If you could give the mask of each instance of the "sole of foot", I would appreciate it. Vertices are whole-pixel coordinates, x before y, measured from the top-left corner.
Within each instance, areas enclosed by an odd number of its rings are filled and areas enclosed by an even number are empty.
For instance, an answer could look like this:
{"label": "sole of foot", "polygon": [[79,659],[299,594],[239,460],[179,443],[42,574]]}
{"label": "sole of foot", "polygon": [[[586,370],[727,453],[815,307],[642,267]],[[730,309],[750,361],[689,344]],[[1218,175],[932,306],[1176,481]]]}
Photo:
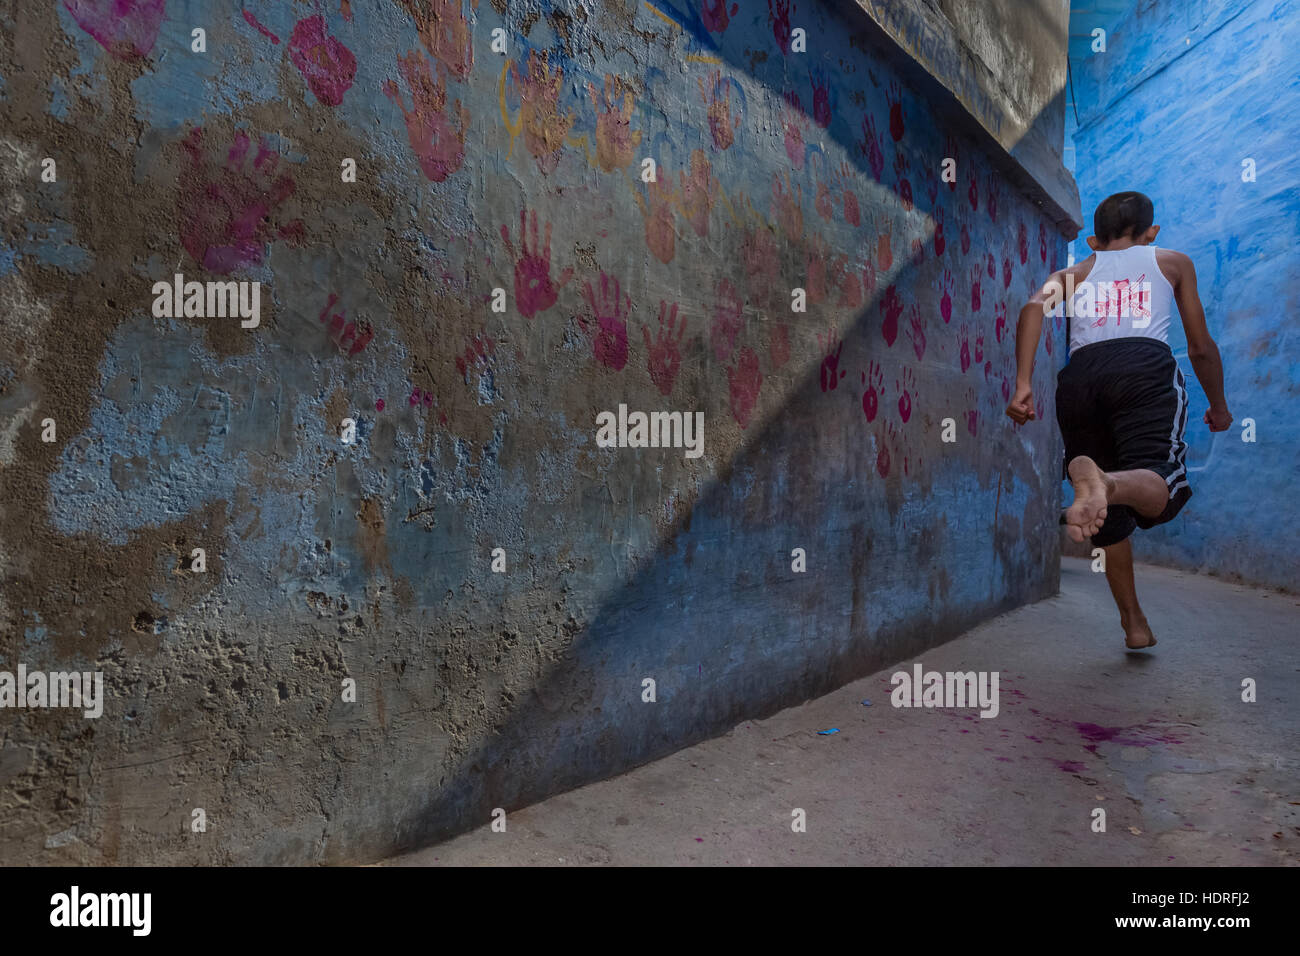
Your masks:
{"label": "sole of foot", "polygon": [[1075,494],[1074,502],[1066,509],[1065,516],[1068,534],[1073,541],[1080,542],[1098,532],[1104,523],[1107,514],[1108,484],[1105,474],[1091,458],[1079,455],[1070,462],[1067,469]]}

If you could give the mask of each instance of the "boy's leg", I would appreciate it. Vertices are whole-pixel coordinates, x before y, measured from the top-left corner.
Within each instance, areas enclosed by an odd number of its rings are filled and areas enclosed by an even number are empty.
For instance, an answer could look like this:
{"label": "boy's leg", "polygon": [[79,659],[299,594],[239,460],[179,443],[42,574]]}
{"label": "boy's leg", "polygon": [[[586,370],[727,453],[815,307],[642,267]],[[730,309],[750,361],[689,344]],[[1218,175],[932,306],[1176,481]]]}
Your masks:
{"label": "boy's leg", "polygon": [[1145,469],[1105,472],[1090,457],[1078,456],[1069,462],[1068,473],[1075,492],[1075,500],[1066,512],[1067,532],[1073,540],[1080,541],[1097,533],[1105,521],[1108,505],[1126,505],[1143,517],[1152,518],[1160,516],[1169,504],[1169,489],[1165,478],[1155,471]]}
{"label": "boy's leg", "polygon": [[1105,572],[1110,589],[1120,614],[1121,624],[1125,632],[1127,646],[1131,649],[1139,649],[1154,646],[1157,642],[1139,605],[1136,592],[1130,539],[1126,538],[1120,542],[1105,547]]}

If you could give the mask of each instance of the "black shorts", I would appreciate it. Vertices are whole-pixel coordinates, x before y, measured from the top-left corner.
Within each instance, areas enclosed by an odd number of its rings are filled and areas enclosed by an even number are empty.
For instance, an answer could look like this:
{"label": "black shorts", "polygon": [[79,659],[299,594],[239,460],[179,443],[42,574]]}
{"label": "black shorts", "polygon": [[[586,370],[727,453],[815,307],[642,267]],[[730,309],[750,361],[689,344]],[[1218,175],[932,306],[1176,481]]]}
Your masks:
{"label": "black shorts", "polygon": [[1090,344],[1075,351],[1059,374],[1056,395],[1056,414],[1065,444],[1065,465],[1080,454],[1090,457],[1105,471],[1148,469],[1162,475],[1170,492],[1167,506],[1158,517],[1146,517],[1123,505],[1108,506],[1106,522],[1092,540],[1094,546],[1104,547],[1125,540],[1137,527],[1148,528],[1174,519],[1191,495],[1185,464],[1186,443],[1182,440],[1189,410],[1184,380],[1168,344],[1152,338],[1126,337]]}

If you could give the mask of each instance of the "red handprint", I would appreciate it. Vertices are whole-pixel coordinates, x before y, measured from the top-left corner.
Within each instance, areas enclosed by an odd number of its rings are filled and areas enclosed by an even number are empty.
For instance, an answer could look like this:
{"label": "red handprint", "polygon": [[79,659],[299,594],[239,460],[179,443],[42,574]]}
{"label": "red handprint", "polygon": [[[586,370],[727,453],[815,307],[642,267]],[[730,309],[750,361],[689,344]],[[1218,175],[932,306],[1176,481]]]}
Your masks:
{"label": "red handprint", "polygon": [[992,253],[987,253],[986,255],[985,266],[988,277],[992,279],[996,277],[997,273],[997,268],[996,261]]}
{"label": "red handprint", "polygon": [[530,319],[539,312],[551,307],[558,299],[558,288],[562,288],[572,276],[573,268],[566,268],[560,277],[559,286],[554,285],[550,276],[551,262],[551,222],[546,222],[544,230],[544,243],[539,253],[537,214],[534,209],[531,219],[531,251],[525,229],[527,209],[521,210],[519,238],[521,254],[517,254],[506,226],[501,224],[500,232],[510,256],[516,259],[514,274],[514,283],[516,306],[524,317]]}
{"label": "red handprint", "polygon": [[890,132],[893,139],[897,142],[902,140],[905,130],[901,99],[901,87],[897,81],[892,81],[888,86],[886,96],[890,114]]}
{"label": "red handprint", "polygon": [[974,363],[977,365],[984,361],[984,331],[982,327],[977,327],[977,331],[974,349]]}
{"label": "red handprint", "polygon": [[1018,223],[1018,246],[1019,258],[1021,265],[1026,265],[1029,253],[1028,236],[1026,225],[1022,218]]}
{"label": "red handprint", "polygon": [[941,315],[945,323],[949,323],[951,318],[952,308],[952,304],[951,293],[954,287],[952,274],[949,270],[945,269],[943,275],[943,293],[940,303],[940,309]]}
{"label": "red handprint", "polygon": [[847,370],[839,369],[839,360],[843,345],[843,341],[839,341],[833,324],[824,339],[818,332],[818,341],[824,355],[820,368],[820,385],[823,392],[833,390],[837,387],[839,380],[845,376]]}
{"label": "red handprint", "polygon": [[977,212],[979,195],[976,172],[973,168],[969,170],[969,180],[968,197],[972,210]]}
{"label": "red handprint", "polygon": [[885,165],[885,159],[880,144],[880,139],[875,129],[873,119],[870,114],[865,114],[862,121],[863,140],[858,144],[867,157],[870,169],[877,182],[881,181]]}
{"label": "red handprint", "polygon": [[403,115],[408,134],[408,141],[426,178],[434,182],[443,182],[460,168],[464,159],[464,141],[470,118],[469,112],[456,100],[451,110],[446,113],[445,71],[440,62],[437,66],[437,80],[431,74],[428,60],[417,51],[412,51],[407,57],[398,57],[399,70],[411,94],[412,106],[409,111],[395,82],[387,79],[382,86],[384,94],[398,106]]}
{"label": "red handprint", "polygon": [[790,14],[798,8],[789,0],[768,0],[769,18],[777,44],[783,54],[790,54],[791,32]]}
{"label": "red handprint", "polygon": [[[673,303],[665,324],[667,303],[661,300],[658,335],[652,344],[649,329],[643,326],[642,330],[648,355],[648,368],[651,379],[665,397],[671,393],[681,362],[679,347],[686,330],[685,315],[677,322],[678,303]],[[674,334],[675,323],[678,328]]]}
{"label": "red handprint", "polygon": [[716,358],[721,362],[726,361],[731,355],[737,337],[743,327],[743,301],[734,284],[728,278],[722,278],[718,283],[716,289],[716,298],[710,330],[710,341]]}
{"label": "red handprint", "polygon": [[964,374],[969,369],[971,362],[969,343],[969,327],[964,322],[960,327],[958,335],[960,347],[959,353],[961,370]]}
{"label": "red handprint", "polygon": [[[724,81],[720,70],[710,75],[710,84],[707,88],[702,80],[697,79],[701,96],[707,107],[708,124],[713,145],[719,151],[725,150],[734,143],[734,131],[740,126],[740,117],[732,118],[730,108],[731,80]],[[720,86],[725,87],[725,92],[720,98],[718,92]]]}
{"label": "red handprint", "polygon": [[891,243],[892,233],[892,222],[886,221],[883,229],[878,236],[877,245],[877,258],[880,271],[887,272],[891,269],[893,264]]}
{"label": "red handprint", "polygon": [[960,235],[960,243],[963,255],[969,254],[971,246],[971,238],[967,222],[964,219],[961,224]]}
{"label": "red handprint", "polygon": [[916,379],[911,369],[904,367],[901,380],[896,380],[896,389],[899,393],[898,404],[900,419],[903,423],[909,422],[912,413],[913,395],[916,390]]}
{"label": "red handprint", "polygon": [[977,264],[972,271],[971,300],[971,305],[972,311],[979,311],[981,304],[981,268]]}
{"label": "red handprint", "polygon": [[788,337],[788,327],[781,323],[773,323],[770,330],[769,343],[769,351],[771,366],[773,370],[779,369],[789,360],[791,349]]}
{"label": "red handprint", "polygon": [[926,348],[926,338],[925,334],[926,322],[918,305],[913,304],[909,310],[909,328],[908,335],[912,342],[918,361],[923,359]]}
{"label": "red handprint", "polygon": [[763,378],[756,353],[751,348],[745,347],[740,350],[735,365],[728,368],[729,391],[730,405],[733,417],[742,429],[746,428],[751,418]]}
{"label": "red handprint", "polygon": [[1040,258],[1045,265],[1047,261],[1047,239],[1045,225],[1040,222],[1039,231]]}
{"label": "red handprint", "polygon": [[991,221],[996,222],[997,216],[997,205],[998,197],[997,182],[994,175],[990,172],[986,192],[986,208]]}
{"label": "red handprint", "polygon": [[730,21],[730,16],[735,16],[738,9],[738,4],[732,2],[729,16],[727,9],[728,0],[702,0],[700,12],[702,22],[708,32],[721,33],[727,29]]}
{"label": "red handprint", "polygon": [[944,234],[944,213],[942,207],[935,209],[934,215],[935,227],[935,231],[933,240],[935,256],[940,258],[943,254],[946,247],[946,242]]}
{"label": "red handprint", "polygon": [[873,422],[878,414],[879,400],[883,392],[883,370],[876,362],[871,361],[867,372],[862,372],[862,381],[864,388],[861,405],[867,422]]}
{"label": "red handprint", "polygon": [[[631,120],[633,109],[633,96],[622,77],[615,77],[606,72],[603,82],[603,92],[599,95],[594,83],[588,83],[588,89],[593,108],[597,114],[595,134],[597,163],[606,172],[626,167],[632,160],[634,150],[641,140],[642,133],[631,129]],[[616,101],[620,90],[624,93],[621,105]]]}
{"label": "red handprint", "polygon": [[1003,260],[1002,269],[1004,289],[1009,289],[1013,278],[1013,269],[1010,257],[1006,256]]}
{"label": "red handprint", "polygon": [[895,287],[891,284],[886,290],[878,306],[883,316],[882,327],[882,334],[888,347],[893,345],[898,333],[898,320],[903,311],[903,304]]}
{"label": "red handprint", "polygon": [[971,436],[977,436],[978,410],[975,393],[972,389],[968,389],[966,393],[967,402],[974,407],[965,412],[965,416],[968,430]]}
{"label": "red handprint", "polygon": [[875,434],[878,452],[876,465],[877,471],[881,478],[888,477],[891,464],[890,446],[896,442],[896,433],[891,422],[886,421],[884,429],[877,429]]}

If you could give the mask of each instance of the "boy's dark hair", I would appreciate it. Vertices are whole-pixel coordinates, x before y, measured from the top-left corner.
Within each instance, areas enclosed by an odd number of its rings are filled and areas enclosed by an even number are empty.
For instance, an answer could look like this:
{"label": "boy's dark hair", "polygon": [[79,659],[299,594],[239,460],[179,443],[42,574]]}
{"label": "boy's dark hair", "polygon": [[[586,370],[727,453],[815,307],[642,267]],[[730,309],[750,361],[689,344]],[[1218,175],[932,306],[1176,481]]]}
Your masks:
{"label": "boy's dark hair", "polygon": [[1153,202],[1145,195],[1134,190],[1112,194],[1100,203],[1094,212],[1094,234],[1099,242],[1104,243],[1123,238],[1136,238],[1152,226],[1154,217]]}

